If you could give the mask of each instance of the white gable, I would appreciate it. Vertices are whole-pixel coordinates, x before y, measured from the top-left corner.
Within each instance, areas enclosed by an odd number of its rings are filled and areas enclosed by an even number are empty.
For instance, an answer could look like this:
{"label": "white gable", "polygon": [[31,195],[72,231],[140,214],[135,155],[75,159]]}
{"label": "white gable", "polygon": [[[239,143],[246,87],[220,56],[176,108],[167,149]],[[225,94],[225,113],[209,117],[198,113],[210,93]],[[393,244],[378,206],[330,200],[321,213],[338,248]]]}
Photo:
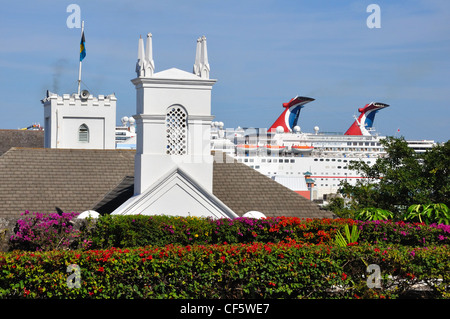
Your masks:
{"label": "white gable", "polygon": [[121,214],[125,215],[130,214],[155,215],[190,216],[220,218],[234,218],[238,216],[215,196],[207,191],[180,169],[176,169],[163,177],[143,193],[134,196],[127,201],[114,211],[112,214]]}
{"label": "white gable", "polygon": [[202,79],[198,76],[192,73],[188,72],[175,68],[171,68],[154,74],[152,78],[171,79],[179,79],[184,80],[182,79],[191,80],[198,80]]}

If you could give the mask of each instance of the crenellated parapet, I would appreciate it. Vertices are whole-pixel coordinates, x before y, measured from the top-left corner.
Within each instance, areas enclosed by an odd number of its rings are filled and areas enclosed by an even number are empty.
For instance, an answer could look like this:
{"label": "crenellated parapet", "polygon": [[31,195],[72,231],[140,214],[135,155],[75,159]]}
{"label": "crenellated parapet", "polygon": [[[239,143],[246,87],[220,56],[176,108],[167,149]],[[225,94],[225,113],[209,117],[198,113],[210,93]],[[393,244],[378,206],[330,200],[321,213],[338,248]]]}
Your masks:
{"label": "crenellated parapet", "polygon": [[99,95],[96,97],[88,93],[85,98],[80,95],[76,93],[59,95],[55,93],[47,91],[46,97],[40,101],[45,105],[52,102],[59,106],[64,105],[69,106],[73,106],[80,105],[78,106],[99,107],[109,107],[113,105],[115,106],[117,99],[114,93],[107,95]]}

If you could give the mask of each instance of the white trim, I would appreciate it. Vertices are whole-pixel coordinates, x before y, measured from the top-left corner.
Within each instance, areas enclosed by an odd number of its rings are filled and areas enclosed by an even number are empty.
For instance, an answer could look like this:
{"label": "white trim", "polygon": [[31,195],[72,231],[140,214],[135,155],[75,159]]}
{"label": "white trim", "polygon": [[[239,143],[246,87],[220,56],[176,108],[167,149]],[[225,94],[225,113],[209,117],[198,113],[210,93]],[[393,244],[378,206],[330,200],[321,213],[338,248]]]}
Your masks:
{"label": "white trim", "polygon": [[[235,213],[219,199],[196,182],[187,174],[178,167],[167,173],[141,194],[136,195],[132,197],[115,210],[111,215],[126,215],[133,214],[154,215],[158,214],[177,215],[187,215],[187,212],[171,211],[157,211],[159,212],[148,211],[152,206],[156,206],[159,200],[165,200],[163,196],[170,196],[170,192],[178,188],[185,191],[186,196],[185,200],[190,200],[196,202],[198,206],[202,207],[202,211],[189,212],[191,216],[209,216],[215,218],[235,218],[239,216]],[[174,202],[182,200],[181,198],[174,198]],[[164,206],[168,206],[166,202]]]}

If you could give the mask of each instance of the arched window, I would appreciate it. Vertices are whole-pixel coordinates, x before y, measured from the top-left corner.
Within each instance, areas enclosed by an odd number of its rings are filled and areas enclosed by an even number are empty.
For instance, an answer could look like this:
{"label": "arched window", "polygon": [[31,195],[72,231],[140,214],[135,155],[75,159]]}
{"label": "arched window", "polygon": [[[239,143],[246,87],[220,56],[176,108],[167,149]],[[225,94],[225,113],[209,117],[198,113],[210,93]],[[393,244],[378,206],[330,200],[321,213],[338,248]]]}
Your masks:
{"label": "arched window", "polygon": [[85,124],[81,124],[78,130],[78,138],[79,142],[89,142],[89,129],[87,125]]}
{"label": "arched window", "polygon": [[187,154],[187,112],[183,107],[179,106],[172,106],[167,109],[166,118],[166,138],[167,136],[166,154],[171,155],[183,155]]}

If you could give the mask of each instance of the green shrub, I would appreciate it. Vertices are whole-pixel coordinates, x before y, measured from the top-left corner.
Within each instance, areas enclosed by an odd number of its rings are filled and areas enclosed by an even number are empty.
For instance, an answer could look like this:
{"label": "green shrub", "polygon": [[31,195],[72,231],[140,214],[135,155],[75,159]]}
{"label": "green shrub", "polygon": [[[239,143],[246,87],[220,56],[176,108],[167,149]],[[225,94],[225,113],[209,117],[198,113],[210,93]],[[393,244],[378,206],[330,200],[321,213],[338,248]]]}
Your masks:
{"label": "green shrub", "polygon": [[425,205],[417,204],[409,206],[405,214],[404,220],[423,223],[421,222],[428,224],[434,223],[450,225],[450,210],[445,204],[441,203],[435,204],[429,204]]}
{"label": "green shrub", "polygon": [[[113,216],[107,215],[95,220],[87,221],[79,230],[75,230],[70,223],[60,223],[56,226],[55,221],[51,221],[51,230],[56,232],[57,236],[52,237],[50,242],[36,240],[42,237],[29,235],[31,228],[41,230],[46,228],[32,227],[24,228],[15,234],[12,249],[33,250],[46,250],[60,248],[69,249],[104,249],[112,247],[138,247],[150,245],[163,246],[170,244],[188,245],[197,244],[248,243],[254,242],[275,243],[285,240],[294,240],[298,242],[314,244],[324,243],[333,244],[337,233],[345,231],[345,227],[357,225],[360,232],[359,241],[367,243],[388,245],[395,244],[414,246],[441,245],[450,244],[450,226],[441,224],[410,223],[387,221],[357,221],[350,219],[303,219],[291,217],[278,217],[263,219],[255,219],[242,217],[233,219],[216,219],[193,217],[153,216],[136,215],[120,216]],[[18,242],[29,237],[34,239],[32,246],[29,241]],[[39,225],[28,221],[24,225]],[[35,229],[33,235],[38,233]]]}
{"label": "green shrub", "polygon": [[360,241],[373,244],[390,245],[419,246],[446,245],[450,245],[450,226],[442,224],[437,225],[433,224],[427,225],[423,223],[406,223],[402,221],[395,222],[389,220],[387,221],[358,221],[358,227],[360,230]]}
{"label": "green shrub", "polygon": [[357,245],[358,243],[358,239],[360,234],[360,230],[358,230],[357,226],[355,223],[352,227],[351,233],[348,225],[345,225],[344,230],[345,238],[342,234],[338,229],[335,239],[335,242],[336,246],[344,247],[346,246]]}
{"label": "green shrub", "polygon": [[[448,298],[450,281],[450,250],[445,246],[423,248],[391,247],[365,245],[349,247],[333,247],[326,245],[301,244],[291,240],[286,242],[213,245],[168,245],[164,247],[149,246],[131,249],[112,248],[103,250],[75,251],[27,252],[16,251],[8,253],[0,253],[0,298],[229,298],[401,298],[413,285],[424,282],[434,298]],[[368,288],[366,268],[370,264],[380,265],[382,279],[380,288]],[[81,268],[80,288],[69,288],[67,267],[74,264]]]}
{"label": "green shrub", "polygon": [[386,221],[356,221],[349,219],[304,219],[289,217],[281,217],[262,219],[243,218],[214,220],[206,218],[191,217],[147,216],[138,215],[136,216],[106,216],[99,218],[91,233],[83,235],[92,242],[91,248],[102,249],[113,247],[136,247],[150,245],[163,246],[169,244],[189,245],[196,244],[247,243],[256,241],[266,243],[270,242],[275,243],[285,240],[293,239],[298,242],[315,244],[322,243],[333,244],[338,231],[343,232],[345,226],[357,225],[360,232],[359,241],[373,244],[377,243],[386,245],[395,244],[414,246],[441,245],[450,244],[450,226],[430,224],[429,225],[413,223]]}
{"label": "green shrub", "polygon": [[226,218],[213,220],[209,218],[189,217],[151,216],[136,215],[116,216],[104,216],[98,219],[96,225],[90,233],[82,235],[92,242],[91,248],[102,249],[112,247],[135,247],[149,245],[156,245],[163,246],[169,244],[178,244],[182,245],[199,244],[242,243],[247,243],[255,241],[262,242],[278,242],[289,238],[298,241],[312,243],[330,242],[337,230],[347,223],[356,223],[352,220],[344,219],[307,219],[280,217],[261,219],[255,219],[242,217],[233,219]]}
{"label": "green shrub", "polygon": [[382,209],[378,208],[364,208],[360,210],[359,210],[356,215],[356,219],[363,220],[368,220],[372,221],[379,220],[387,220],[392,218],[393,217],[393,213],[387,210]]}

